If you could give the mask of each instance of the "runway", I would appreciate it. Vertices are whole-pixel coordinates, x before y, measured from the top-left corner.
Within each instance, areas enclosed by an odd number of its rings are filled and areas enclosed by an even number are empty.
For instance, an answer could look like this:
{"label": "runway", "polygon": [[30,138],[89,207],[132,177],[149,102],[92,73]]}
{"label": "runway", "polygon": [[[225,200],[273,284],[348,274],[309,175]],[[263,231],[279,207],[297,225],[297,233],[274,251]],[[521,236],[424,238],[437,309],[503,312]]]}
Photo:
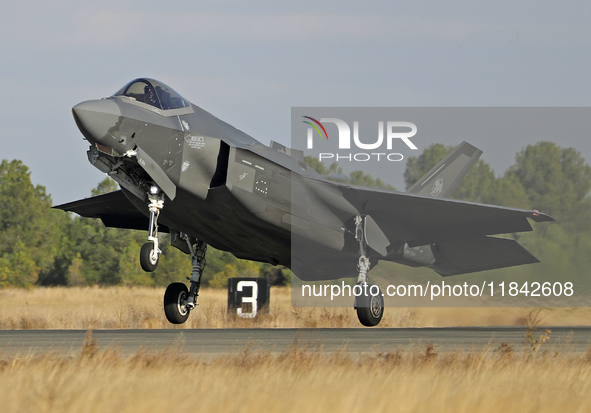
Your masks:
{"label": "runway", "polygon": [[[130,330],[93,330],[92,337],[97,340],[100,349],[116,345],[123,354],[133,353],[139,349],[157,350],[172,347],[187,354],[209,357],[221,354],[240,351],[249,345],[252,350],[282,352],[295,345],[313,350],[320,349],[325,352],[345,351],[356,354],[394,351],[398,349],[422,351],[428,344],[433,344],[436,352],[472,352],[493,351],[504,342],[519,351],[526,347],[525,327],[457,327],[452,328],[384,328],[368,329],[364,328],[344,329],[194,329]],[[76,354],[81,350],[86,330],[2,330],[0,334],[0,352],[7,354],[32,354],[48,351],[57,351],[64,354]],[[551,330],[550,340],[543,344],[542,350],[563,353],[584,353],[591,345],[591,327],[547,327],[535,331],[534,337],[539,337],[547,329]]]}

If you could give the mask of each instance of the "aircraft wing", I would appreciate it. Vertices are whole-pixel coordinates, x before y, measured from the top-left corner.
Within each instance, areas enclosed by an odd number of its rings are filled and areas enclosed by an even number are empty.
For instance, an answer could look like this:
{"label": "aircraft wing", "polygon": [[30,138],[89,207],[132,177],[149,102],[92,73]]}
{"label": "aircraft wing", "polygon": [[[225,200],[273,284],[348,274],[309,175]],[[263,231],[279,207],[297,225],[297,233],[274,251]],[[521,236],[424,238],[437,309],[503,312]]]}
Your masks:
{"label": "aircraft wing", "polygon": [[[141,230],[147,230],[149,224],[148,217],[141,212],[132,204],[121,190],[52,207],[55,209],[60,209],[66,211],[73,212],[83,217],[92,218],[100,218],[106,227],[110,227]],[[165,226],[159,225],[159,232],[169,232]]]}
{"label": "aircraft wing", "polygon": [[[344,198],[362,214],[366,216],[365,234],[368,245],[382,256],[377,259],[397,262],[409,265],[427,266],[443,276],[448,276],[539,262],[534,256],[513,239],[497,238],[489,235],[513,233],[533,230],[527,218],[536,222],[555,221],[552,217],[536,211],[489,205],[399,192],[379,190],[343,184],[333,183],[339,188]],[[414,256],[410,258],[399,250],[401,244],[408,244],[403,248]],[[425,252],[424,259],[419,256]]]}
{"label": "aircraft wing", "polygon": [[343,195],[361,214],[370,216],[390,242],[397,241],[405,241],[411,246],[425,245],[433,243],[446,242],[469,238],[474,238],[490,235],[520,232],[532,230],[527,218],[536,222],[555,221],[551,216],[535,211],[482,204],[456,200],[436,198],[414,194],[372,189],[343,184],[333,183],[340,189]]}

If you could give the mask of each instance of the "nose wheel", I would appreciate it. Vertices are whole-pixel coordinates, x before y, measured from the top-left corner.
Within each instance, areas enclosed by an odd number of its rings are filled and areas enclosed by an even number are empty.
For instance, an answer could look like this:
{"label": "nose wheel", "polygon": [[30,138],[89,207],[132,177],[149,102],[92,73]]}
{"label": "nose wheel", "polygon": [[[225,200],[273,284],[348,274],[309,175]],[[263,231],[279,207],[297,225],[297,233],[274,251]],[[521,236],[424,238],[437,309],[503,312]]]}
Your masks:
{"label": "nose wheel", "polygon": [[152,242],[148,242],[143,244],[141,248],[140,255],[140,263],[143,270],[147,272],[153,272],[157,267],[159,259],[159,256],[155,249],[155,244]]}

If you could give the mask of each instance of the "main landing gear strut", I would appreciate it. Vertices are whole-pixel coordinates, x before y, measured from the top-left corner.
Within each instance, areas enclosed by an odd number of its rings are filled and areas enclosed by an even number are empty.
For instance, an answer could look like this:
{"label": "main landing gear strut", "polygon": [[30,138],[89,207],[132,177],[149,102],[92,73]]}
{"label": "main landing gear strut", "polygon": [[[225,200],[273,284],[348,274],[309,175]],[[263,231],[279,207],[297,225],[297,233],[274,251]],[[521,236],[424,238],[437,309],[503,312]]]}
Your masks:
{"label": "main landing gear strut", "polygon": [[377,285],[369,285],[368,274],[370,267],[369,259],[367,256],[367,243],[365,238],[364,223],[364,218],[358,215],[355,219],[356,232],[355,235],[356,239],[359,243],[359,247],[358,278],[357,283],[361,288],[362,294],[355,297],[354,308],[356,309],[358,318],[362,325],[370,327],[378,325],[383,317],[384,307],[384,301],[382,292]]}
{"label": "main landing gear strut", "polygon": [[167,287],[164,297],[164,309],[167,320],[174,324],[182,324],[188,319],[190,311],[196,307],[201,277],[206,264],[206,257],[207,244],[202,241],[192,239],[185,234],[181,234],[180,237],[186,240],[191,256],[192,265],[193,265],[190,281],[190,286],[189,290],[184,283],[172,283]]}

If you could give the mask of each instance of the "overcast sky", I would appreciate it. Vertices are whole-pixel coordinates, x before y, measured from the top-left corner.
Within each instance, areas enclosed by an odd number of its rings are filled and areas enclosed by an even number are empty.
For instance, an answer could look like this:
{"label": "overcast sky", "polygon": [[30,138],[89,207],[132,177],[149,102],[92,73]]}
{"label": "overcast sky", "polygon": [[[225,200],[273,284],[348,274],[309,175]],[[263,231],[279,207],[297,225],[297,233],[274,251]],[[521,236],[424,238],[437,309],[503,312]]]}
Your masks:
{"label": "overcast sky", "polygon": [[[56,204],[85,197],[104,176],[86,160],[87,146],[71,118],[71,107],[81,101],[108,96],[135,77],[153,77],[173,87],[186,98],[266,144],[272,139],[288,145],[290,141],[290,110],[292,106],[591,106],[591,3],[584,1],[367,1],[363,2],[275,1],[226,2],[222,1],[57,1],[45,2],[3,2],[0,30],[0,154],[3,159],[22,159],[31,170],[34,183],[45,186]],[[483,154],[499,175],[510,164],[515,153],[531,140],[507,138],[507,156]],[[576,146],[577,142],[559,141],[562,146]]]}

